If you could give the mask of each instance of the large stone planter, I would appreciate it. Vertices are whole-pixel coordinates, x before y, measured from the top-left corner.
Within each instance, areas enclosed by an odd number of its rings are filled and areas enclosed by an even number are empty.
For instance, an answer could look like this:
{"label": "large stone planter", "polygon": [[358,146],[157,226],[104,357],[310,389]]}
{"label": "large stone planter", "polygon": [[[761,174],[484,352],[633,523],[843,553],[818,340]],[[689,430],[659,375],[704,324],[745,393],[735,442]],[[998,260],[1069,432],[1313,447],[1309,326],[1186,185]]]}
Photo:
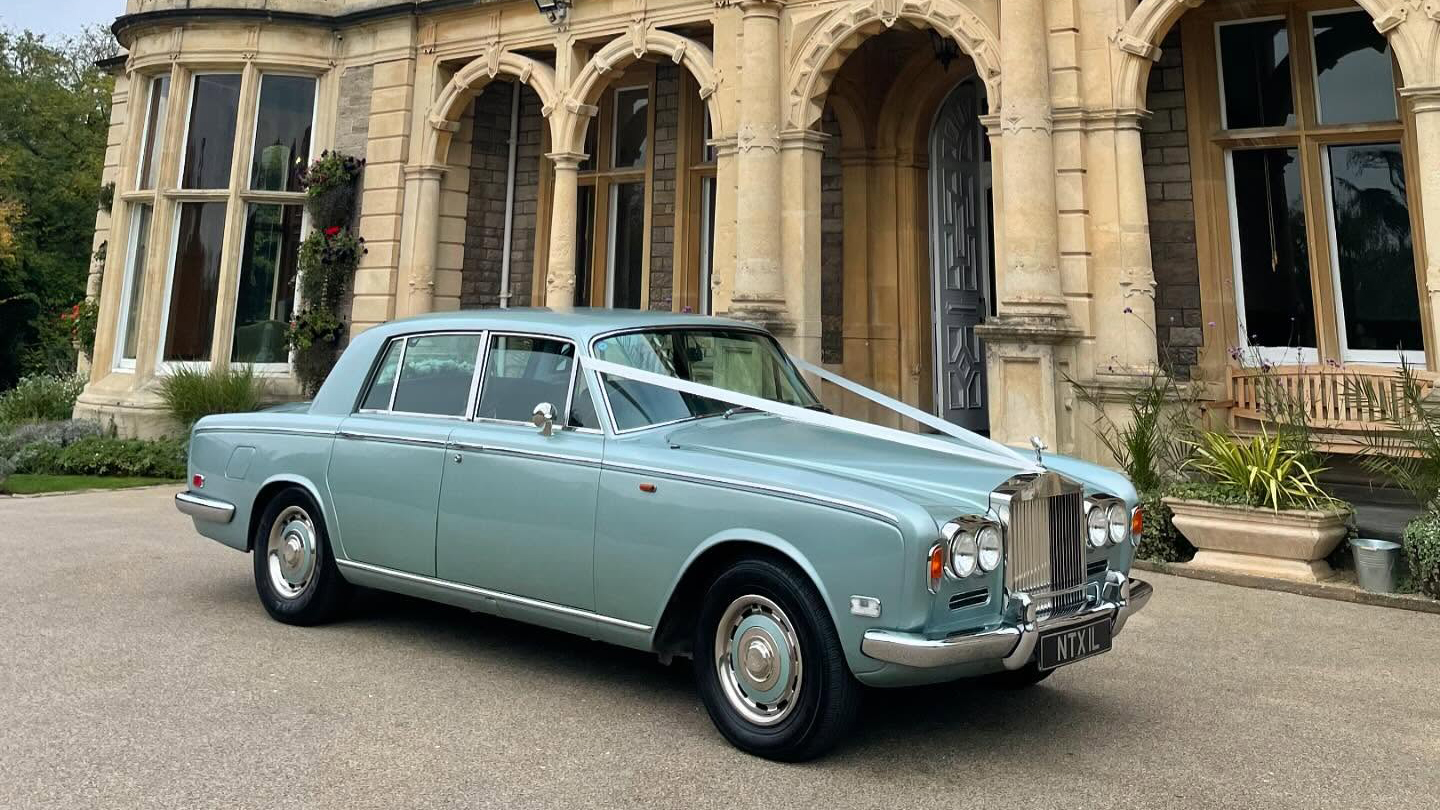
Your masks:
{"label": "large stone planter", "polygon": [[1163,501],[1173,512],[1173,524],[1198,550],[1190,565],[1201,568],[1312,582],[1328,579],[1333,573],[1325,559],[1346,536],[1347,510],[1305,511],[1274,511],[1269,509],[1217,504],[1194,500],[1167,498]]}

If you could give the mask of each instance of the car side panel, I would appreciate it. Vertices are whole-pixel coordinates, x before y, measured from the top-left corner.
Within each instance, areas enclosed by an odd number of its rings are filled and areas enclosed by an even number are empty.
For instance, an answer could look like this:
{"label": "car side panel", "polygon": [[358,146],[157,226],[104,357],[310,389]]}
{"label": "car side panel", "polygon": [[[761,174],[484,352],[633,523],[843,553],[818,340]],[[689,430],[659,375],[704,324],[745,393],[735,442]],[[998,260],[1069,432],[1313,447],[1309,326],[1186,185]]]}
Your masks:
{"label": "car side panel", "polygon": [[[743,541],[767,546],[790,558],[811,577],[827,603],[853,671],[878,667],[880,663],[860,653],[859,645],[865,629],[884,626],[887,619],[862,619],[848,613],[850,595],[866,595],[898,607],[903,602],[905,545],[900,529],[875,517],[795,499],[644,472],[610,469],[602,471],[596,526],[595,572],[597,612],[605,616],[656,626],[670,596],[689,564],[710,548],[722,542]],[[654,485],[654,492],[642,491],[641,484]]]}

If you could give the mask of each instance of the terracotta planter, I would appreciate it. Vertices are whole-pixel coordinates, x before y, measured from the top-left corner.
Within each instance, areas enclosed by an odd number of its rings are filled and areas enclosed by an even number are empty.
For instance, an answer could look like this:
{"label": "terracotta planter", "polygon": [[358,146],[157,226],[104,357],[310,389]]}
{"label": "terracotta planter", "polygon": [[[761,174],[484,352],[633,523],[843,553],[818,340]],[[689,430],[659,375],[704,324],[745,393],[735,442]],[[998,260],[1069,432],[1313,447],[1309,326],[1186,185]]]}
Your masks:
{"label": "terracotta planter", "polygon": [[1216,504],[1196,500],[1165,498],[1164,503],[1174,512],[1173,524],[1198,550],[1192,563],[1194,567],[1311,582],[1329,578],[1334,574],[1325,559],[1346,536],[1347,510],[1306,511],[1297,510],[1276,512],[1270,509]]}

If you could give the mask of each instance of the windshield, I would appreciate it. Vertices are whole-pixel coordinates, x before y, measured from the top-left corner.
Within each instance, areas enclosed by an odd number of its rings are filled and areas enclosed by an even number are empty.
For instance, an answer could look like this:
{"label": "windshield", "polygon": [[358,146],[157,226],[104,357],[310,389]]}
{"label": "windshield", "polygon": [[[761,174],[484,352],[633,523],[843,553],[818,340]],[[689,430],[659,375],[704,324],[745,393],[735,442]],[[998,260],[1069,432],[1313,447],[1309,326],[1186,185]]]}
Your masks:
{"label": "windshield", "polygon": [[[688,328],[642,331],[604,337],[592,344],[595,358],[647,371],[800,407],[816,407],[818,401],[773,339],[762,333],[736,329],[701,329]],[[602,375],[606,397],[618,430],[624,431],[657,424],[724,414],[733,407],[729,404],[644,383]]]}

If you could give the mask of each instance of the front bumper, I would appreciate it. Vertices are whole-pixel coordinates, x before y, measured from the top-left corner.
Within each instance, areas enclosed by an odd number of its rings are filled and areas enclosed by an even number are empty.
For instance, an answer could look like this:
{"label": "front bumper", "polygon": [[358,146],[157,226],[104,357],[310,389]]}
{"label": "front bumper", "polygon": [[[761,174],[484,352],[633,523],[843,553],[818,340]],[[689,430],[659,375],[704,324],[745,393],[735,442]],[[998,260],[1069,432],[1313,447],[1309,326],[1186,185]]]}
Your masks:
{"label": "front bumper", "polygon": [[195,519],[224,524],[229,522],[234,518],[235,506],[227,502],[186,491],[176,494],[175,501],[177,510]]}
{"label": "front bumper", "polygon": [[1042,621],[1037,620],[1033,603],[1026,594],[1011,594],[1007,600],[1004,620],[999,627],[930,639],[920,634],[875,629],[865,632],[861,648],[863,653],[871,658],[910,667],[925,668],[943,667],[990,660],[1001,660],[1006,669],[1019,669],[1030,661],[1041,634],[1083,623],[1104,615],[1112,617],[1112,637],[1120,633],[1129,617],[1144,607],[1154,590],[1148,583],[1111,571],[1108,581],[1099,585],[1086,607],[1077,613]]}

